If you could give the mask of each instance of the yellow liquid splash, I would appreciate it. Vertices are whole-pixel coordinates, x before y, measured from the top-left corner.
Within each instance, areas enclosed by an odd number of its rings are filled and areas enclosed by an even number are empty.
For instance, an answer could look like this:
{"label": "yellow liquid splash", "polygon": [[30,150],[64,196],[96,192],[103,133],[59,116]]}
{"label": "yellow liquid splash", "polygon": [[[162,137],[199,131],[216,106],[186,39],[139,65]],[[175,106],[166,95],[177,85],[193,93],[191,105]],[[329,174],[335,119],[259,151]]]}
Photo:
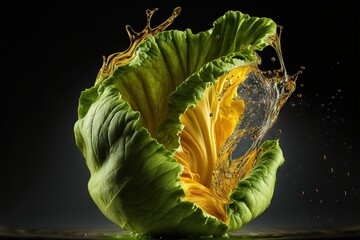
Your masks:
{"label": "yellow liquid splash", "polygon": [[113,73],[118,67],[123,66],[127,64],[134,58],[135,54],[135,50],[138,45],[148,38],[157,34],[162,31],[164,31],[167,27],[171,25],[175,18],[179,15],[181,11],[181,7],[176,7],[173,11],[172,15],[166,20],[155,28],[152,28],[150,25],[151,19],[153,15],[158,9],[158,8],[151,10],[147,9],[146,11],[147,19],[147,23],[145,27],[141,32],[137,32],[132,29],[130,25],[126,25],[126,30],[130,40],[130,45],[128,49],[123,52],[113,53],[107,57],[103,56],[103,63],[102,67],[99,72],[96,79],[96,83],[97,83],[105,79]]}

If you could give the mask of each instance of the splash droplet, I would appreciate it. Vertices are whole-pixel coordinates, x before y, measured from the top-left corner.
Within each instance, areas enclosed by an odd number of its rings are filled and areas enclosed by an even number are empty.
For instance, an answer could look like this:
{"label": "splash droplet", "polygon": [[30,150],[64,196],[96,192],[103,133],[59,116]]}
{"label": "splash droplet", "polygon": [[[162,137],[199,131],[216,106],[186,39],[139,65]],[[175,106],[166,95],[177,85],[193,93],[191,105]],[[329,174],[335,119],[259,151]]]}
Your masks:
{"label": "splash droplet", "polygon": [[251,138],[254,142],[257,138],[257,135],[255,134],[254,133],[251,137]]}

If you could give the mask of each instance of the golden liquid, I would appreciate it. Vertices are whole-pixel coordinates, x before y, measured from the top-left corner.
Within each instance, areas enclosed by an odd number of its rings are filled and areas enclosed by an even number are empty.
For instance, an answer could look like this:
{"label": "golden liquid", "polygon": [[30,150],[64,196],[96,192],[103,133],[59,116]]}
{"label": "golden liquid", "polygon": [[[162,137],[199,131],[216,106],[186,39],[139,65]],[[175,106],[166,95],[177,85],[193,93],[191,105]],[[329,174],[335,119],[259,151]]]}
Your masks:
{"label": "golden liquid", "polygon": [[[213,173],[211,185],[211,190],[215,192],[220,198],[228,199],[237,186],[240,180],[250,173],[256,163],[256,157],[258,149],[265,135],[277,120],[280,110],[294,91],[296,87],[296,80],[301,71],[293,75],[288,75],[286,71],[281,51],[280,40],[282,30],[279,26],[277,35],[271,39],[270,45],[275,51],[279,60],[280,68],[272,71],[262,71],[258,68],[262,61],[259,56],[257,63],[252,66],[252,71],[247,75],[245,80],[237,88],[238,96],[233,101],[245,101],[245,110],[239,121],[235,130],[225,143],[220,152]],[[275,62],[275,57],[270,59]]]}
{"label": "golden liquid", "polygon": [[164,30],[170,25],[171,25],[175,18],[179,15],[181,11],[181,7],[176,7],[173,11],[172,15],[166,20],[161,24],[154,28],[150,27],[150,22],[153,15],[158,8],[151,10],[146,10],[147,19],[147,23],[145,27],[141,32],[137,32],[132,29],[129,25],[126,26],[126,30],[130,40],[130,45],[128,49],[123,52],[113,53],[107,57],[103,56],[103,63],[102,67],[99,72],[96,79],[96,83],[97,83],[105,79],[113,73],[118,67],[123,66],[127,64],[134,58],[135,54],[135,50],[138,45],[148,38],[155,35]]}

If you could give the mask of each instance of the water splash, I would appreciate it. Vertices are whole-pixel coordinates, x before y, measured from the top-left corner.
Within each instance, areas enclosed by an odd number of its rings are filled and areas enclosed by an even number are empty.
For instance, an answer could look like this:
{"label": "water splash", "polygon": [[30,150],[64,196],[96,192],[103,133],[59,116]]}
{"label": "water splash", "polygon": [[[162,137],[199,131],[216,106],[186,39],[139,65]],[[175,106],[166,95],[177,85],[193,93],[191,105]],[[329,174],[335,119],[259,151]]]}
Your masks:
{"label": "water splash", "polygon": [[127,50],[123,52],[113,53],[107,57],[103,56],[103,63],[102,67],[99,72],[96,79],[96,83],[97,83],[105,79],[113,73],[118,67],[123,66],[127,64],[134,58],[135,54],[135,50],[138,45],[149,37],[154,36],[160,32],[165,30],[169,26],[171,25],[175,18],[179,15],[181,11],[181,7],[176,7],[173,11],[172,15],[166,20],[155,28],[152,28],[150,25],[151,19],[153,15],[158,9],[158,8],[151,10],[147,9],[146,11],[147,19],[147,23],[145,27],[141,32],[137,32],[132,29],[130,25],[126,25],[126,31],[129,37],[130,41],[130,45]]}
{"label": "water splash", "polygon": [[[258,148],[269,129],[273,126],[277,119],[281,108],[287,101],[296,88],[296,82],[298,75],[302,73],[303,68],[293,75],[288,75],[285,66],[281,50],[280,42],[282,27],[279,27],[276,35],[270,39],[270,45],[276,52],[280,67],[271,71],[266,71],[260,70],[261,58],[258,56],[256,63],[251,66],[252,70],[247,75],[244,81],[238,85],[237,92],[237,97],[232,100],[237,101],[245,101],[245,110],[239,121],[235,130],[226,142],[219,154],[218,159],[213,174],[211,187],[218,196],[227,199],[237,185],[239,181],[249,174],[256,163],[256,156],[259,150]],[[271,58],[274,62],[277,58]]]}

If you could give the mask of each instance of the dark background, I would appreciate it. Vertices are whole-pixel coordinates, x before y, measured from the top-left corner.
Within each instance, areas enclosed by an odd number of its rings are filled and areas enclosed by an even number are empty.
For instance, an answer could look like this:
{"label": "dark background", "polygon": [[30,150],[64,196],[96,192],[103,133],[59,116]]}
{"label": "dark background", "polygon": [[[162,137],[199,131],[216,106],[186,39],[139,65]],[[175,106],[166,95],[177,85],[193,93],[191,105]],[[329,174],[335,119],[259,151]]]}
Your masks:
{"label": "dark background", "polygon": [[[227,1],[142,1],[86,2],[79,4],[53,1],[41,3],[12,1],[1,1],[1,143],[0,226],[31,228],[87,228],[116,227],[102,215],[90,198],[86,188],[89,174],[83,158],[74,141],[73,126],[77,118],[77,106],[80,92],[93,85],[97,74],[102,64],[102,56],[125,50],[129,43],[124,25],[129,24],[137,31],[142,30],[146,22],[145,10],[159,7],[152,20],[152,26],[156,26],[168,17],[176,6],[182,6],[182,13],[168,29],[191,29],[195,33],[211,28],[214,21],[228,10],[239,10],[252,16],[268,17],[284,27],[282,38],[283,55],[288,72],[292,75],[305,65],[305,72],[299,77],[296,91],[282,110],[278,121],[273,128],[272,137],[279,137],[286,161],[278,172],[278,178],[272,204],[260,217],[248,224],[248,228],[330,228],[360,224],[359,121],[359,1],[257,1],[249,0]],[[281,135],[276,135],[277,130],[281,130]]]}

